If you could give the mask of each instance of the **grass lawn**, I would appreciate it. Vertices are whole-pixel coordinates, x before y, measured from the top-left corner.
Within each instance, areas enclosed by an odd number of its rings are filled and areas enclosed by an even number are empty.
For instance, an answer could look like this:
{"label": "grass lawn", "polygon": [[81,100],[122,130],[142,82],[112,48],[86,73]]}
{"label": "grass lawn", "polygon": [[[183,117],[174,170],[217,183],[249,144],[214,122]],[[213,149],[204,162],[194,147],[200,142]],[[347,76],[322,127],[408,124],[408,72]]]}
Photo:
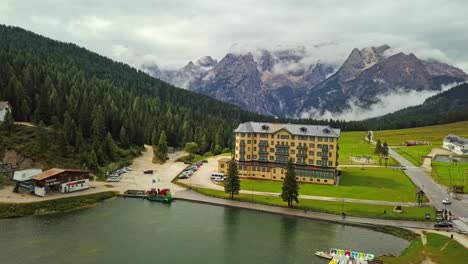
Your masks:
{"label": "grass lawn", "polygon": [[404,129],[392,130],[374,131],[374,140],[381,139],[382,141],[386,141],[390,145],[403,145],[405,140],[411,140],[430,141],[433,146],[438,146],[442,145],[443,138],[449,134],[453,134],[458,135],[464,137],[468,137],[468,121],[460,122],[442,125],[422,127],[416,128]]}
{"label": "grass lawn", "polygon": [[[414,240],[403,252],[400,257],[389,257],[391,256],[377,257],[386,264],[401,263],[416,264],[423,263],[448,264],[465,263],[468,258],[468,250],[462,245],[456,241],[448,237],[437,234],[429,233],[426,235],[427,239],[427,244],[424,246],[420,238]],[[429,258],[431,262],[426,262]]]}
{"label": "grass lawn", "polygon": [[[366,168],[365,170],[354,168],[343,168],[343,174],[341,177],[339,186],[332,186],[304,183],[300,184],[300,194],[305,195],[336,197],[350,198],[372,200],[378,200],[402,202],[415,202],[416,198],[413,184],[402,171],[388,168]],[[241,188],[244,190],[251,190],[263,192],[281,192],[282,182],[265,180],[241,179]]]}
{"label": "grass lawn", "polygon": [[[379,162],[379,158],[374,153],[375,146],[372,145],[366,142],[364,139],[368,132],[358,131],[353,132],[343,132],[340,137],[339,142],[339,164],[341,165],[356,164],[360,163],[353,162],[351,158],[354,157],[359,157],[370,156],[374,161]],[[388,165],[398,165],[398,163],[393,159],[389,157]]]}
{"label": "grass lawn", "polygon": [[450,177],[452,186],[457,185],[463,185],[466,194],[468,191],[468,174],[463,173],[466,171],[468,173],[468,163],[447,163],[443,162],[433,161],[432,164],[432,176],[436,182],[438,182],[448,187],[450,186]]}
{"label": "grass lawn", "polygon": [[393,148],[394,150],[414,165],[418,167],[422,165],[422,156],[425,156],[431,152],[432,148],[434,148],[434,146],[426,145],[422,145],[424,146],[415,146],[407,147]]}
{"label": "grass lawn", "polygon": [[[343,212],[350,216],[373,218],[394,219],[415,220],[426,221],[424,218],[425,213],[431,213],[431,220],[435,220],[435,212],[433,208],[429,207],[404,207],[404,213],[395,213],[392,206],[377,205],[373,205],[354,203],[327,201],[300,199],[299,203],[292,206],[297,209],[315,211],[334,214],[340,214]],[[276,197],[257,195],[243,194],[235,195],[235,200],[250,202],[274,206],[287,207],[287,203],[283,201],[280,197]],[[195,190],[209,196],[228,199],[228,195],[225,192],[211,189],[199,188]],[[383,213],[385,209],[386,214]]]}
{"label": "grass lawn", "polygon": [[371,156],[373,160],[377,160],[377,156],[374,153],[374,149],[375,147],[366,142],[365,142],[364,138],[367,134],[367,132],[359,131],[354,132],[343,132],[339,139],[339,164],[353,164],[351,157],[362,156]]}

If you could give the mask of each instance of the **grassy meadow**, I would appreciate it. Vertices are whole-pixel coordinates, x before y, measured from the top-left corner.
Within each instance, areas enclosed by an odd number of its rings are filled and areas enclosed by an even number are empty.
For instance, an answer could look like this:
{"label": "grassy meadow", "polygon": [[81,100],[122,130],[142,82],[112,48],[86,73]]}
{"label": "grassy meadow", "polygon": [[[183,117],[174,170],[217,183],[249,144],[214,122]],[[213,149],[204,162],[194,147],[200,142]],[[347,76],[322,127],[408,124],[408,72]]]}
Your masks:
{"label": "grassy meadow", "polygon": [[397,148],[393,148],[394,150],[414,165],[418,167],[422,165],[422,157],[425,156],[430,153],[433,147],[434,146],[428,145],[424,145],[420,146],[402,147]]}
{"label": "grassy meadow", "polygon": [[453,134],[464,137],[468,137],[468,121],[462,121],[464,122],[459,122],[448,124],[432,126],[413,128],[406,129],[390,130],[374,131],[374,139],[380,139],[383,141],[387,141],[390,146],[394,146],[403,145],[405,140],[409,140],[430,141],[434,147],[438,147],[442,145],[443,138],[449,134]]}
{"label": "grassy meadow", "polygon": [[443,162],[433,161],[432,166],[433,169],[431,174],[435,181],[440,183],[447,187],[456,185],[463,185],[466,194],[468,191],[468,163],[447,163]]}
{"label": "grassy meadow", "polygon": [[397,257],[393,256],[386,256],[378,257],[378,259],[383,261],[385,264],[413,263],[452,264],[461,263],[465,263],[464,261],[468,259],[468,250],[462,245],[453,239],[442,235],[431,233],[426,234],[427,242],[424,246],[421,239],[416,239],[405,249],[401,255]]}
{"label": "grassy meadow", "polygon": [[[401,202],[415,202],[414,185],[402,171],[388,168],[366,168],[363,170],[357,167],[344,168],[344,169],[338,186],[321,185],[308,183],[301,183],[299,193],[303,195],[307,195],[333,197],[361,199],[368,200],[377,200]],[[244,190],[250,190],[262,192],[273,192],[280,193],[282,189],[282,182],[276,181],[248,179],[241,179],[241,188]]]}

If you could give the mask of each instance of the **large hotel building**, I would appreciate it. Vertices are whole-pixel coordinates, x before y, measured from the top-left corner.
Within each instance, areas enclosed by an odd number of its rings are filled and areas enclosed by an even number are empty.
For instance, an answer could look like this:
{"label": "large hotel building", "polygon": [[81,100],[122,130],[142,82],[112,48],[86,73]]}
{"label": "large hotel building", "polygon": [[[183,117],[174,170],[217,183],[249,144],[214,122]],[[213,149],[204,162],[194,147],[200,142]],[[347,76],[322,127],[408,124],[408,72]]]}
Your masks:
{"label": "large hotel building", "polygon": [[[284,179],[286,163],[291,159],[295,167],[297,181],[324,184],[335,184],[338,162],[338,141],[340,134],[340,129],[332,128],[328,126],[319,126],[290,124],[247,122],[239,125],[235,131],[235,150],[234,157],[238,164],[239,173],[240,177],[275,180],[280,181]],[[219,161],[218,168],[219,172],[227,173],[227,164],[230,159],[223,159]]]}

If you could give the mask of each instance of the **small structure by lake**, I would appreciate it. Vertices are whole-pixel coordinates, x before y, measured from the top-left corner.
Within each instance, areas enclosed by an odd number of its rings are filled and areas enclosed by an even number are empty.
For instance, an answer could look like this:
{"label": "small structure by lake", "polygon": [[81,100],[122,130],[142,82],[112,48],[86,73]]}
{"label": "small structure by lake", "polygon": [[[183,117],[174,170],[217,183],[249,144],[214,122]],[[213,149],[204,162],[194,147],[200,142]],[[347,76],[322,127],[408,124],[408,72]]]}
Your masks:
{"label": "small structure by lake", "polygon": [[65,193],[77,191],[87,189],[89,188],[89,171],[86,171],[78,169],[60,169],[54,168],[32,177],[31,178],[34,184],[34,194],[41,196],[45,196],[49,192],[58,192]]}
{"label": "small structure by lake", "polygon": [[451,135],[446,136],[443,141],[443,148],[448,150],[456,154],[461,155],[468,155],[468,139],[455,135],[449,134]]}

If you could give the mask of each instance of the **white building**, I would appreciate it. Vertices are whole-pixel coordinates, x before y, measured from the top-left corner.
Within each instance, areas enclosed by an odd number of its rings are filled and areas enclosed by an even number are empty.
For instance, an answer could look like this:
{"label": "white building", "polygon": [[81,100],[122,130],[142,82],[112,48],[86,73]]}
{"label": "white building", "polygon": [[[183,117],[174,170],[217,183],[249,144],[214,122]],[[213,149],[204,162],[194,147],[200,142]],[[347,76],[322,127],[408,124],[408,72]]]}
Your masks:
{"label": "white building", "polygon": [[12,108],[11,108],[10,104],[6,101],[0,101],[0,122],[3,122],[6,114],[8,112],[6,111],[11,111]]}
{"label": "white building", "polygon": [[468,139],[454,135],[450,134],[444,138],[443,144],[443,148],[451,151],[456,154],[461,155],[468,155]]}

